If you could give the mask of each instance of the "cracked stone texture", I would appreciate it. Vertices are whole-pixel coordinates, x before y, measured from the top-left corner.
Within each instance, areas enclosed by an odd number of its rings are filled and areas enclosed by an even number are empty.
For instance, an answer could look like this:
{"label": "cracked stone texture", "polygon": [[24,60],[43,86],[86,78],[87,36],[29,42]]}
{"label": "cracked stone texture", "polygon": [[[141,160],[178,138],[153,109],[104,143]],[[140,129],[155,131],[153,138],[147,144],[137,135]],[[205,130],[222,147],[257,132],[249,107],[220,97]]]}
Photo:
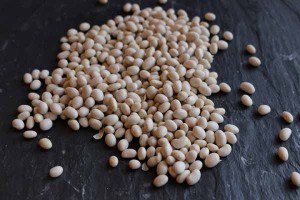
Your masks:
{"label": "cracked stone texture", "polygon": [[[101,24],[119,14],[123,14],[121,9],[126,0],[109,0],[108,6],[101,6],[94,0],[64,0],[38,1],[2,0],[0,4],[1,17],[0,22],[0,101],[0,199],[45,199],[49,200],[60,199],[199,199],[299,199],[300,191],[291,185],[289,178],[292,171],[300,171],[300,149],[299,120],[300,40],[300,0],[200,0],[170,1],[162,7],[188,10],[189,16],[203,16],[205,12],[211,11],[217,14],[216,22],[224,30],[232,31],[235,37],[227,51],[217,54],[212,69],[219,73],[219,82],[224,81],[232,86],[232,92],[227,95],[216,95],[212,97],[217,107],[225,107],[227,111],[225,121],[239,126],[238,144],[234,145],[232,154],[213,169],[203,170],[200,182],[192,187],[176,184],[172,178],[165,187],[158,189],[153,187],[151,183],[155,175],[154,170],[147,172],[128,170],[127,161],[121,160],[118,168],[110,169],[107,164],[108,156],[119,155],[116,150],[107,148],[102,141],[93,141],[92,136],[96,132],[86,128],[75,133],[67,127],[66,122],[56,121],[53,128],[47,132],[39,132],[38,138],[50,136],[54,146],[50,151],[44,152],[37,146],[38,139],[25,141],[20,132],[13,130],[10,125],[16,114],[17,105],[28,103],[26,96],[29,90],[22,81],[23,74],[36,68],[53,70],[56,63],[55,57],[59,50],[59,38],[64,35],[69,28],[79,26],[80,22],[87,21],[93,24]],[[239,84],[243,81],[253,82],[257,90],[253,97],[254,105],[247,109],[239,104],[241,94],[238,90]],[[257,51],[257,55],[262,61],[261,67],[253,69],[247,65],[248,56],[244,51],[244,46],[249,43],[255,44]],[[289,127],[294,131],[288,142],[280,143],[276,137],[279,130],[284,127]],[[48,170],[55,165],[61,165],[65,168],[62,177],[55,179],[47,178]],[[290,158],[286,163],[280,162],[276,155],[277,147],[284,146],[289,150]],[[290,125],[283,123],[279,116],[283,110],[290,110],[295,116],[295,122]],[[265,117],[259,117],[255,111],[260,104],[269,104],[273,111]],[[155,0],[141,1],[137,1],[142,7],[158,5]]]}

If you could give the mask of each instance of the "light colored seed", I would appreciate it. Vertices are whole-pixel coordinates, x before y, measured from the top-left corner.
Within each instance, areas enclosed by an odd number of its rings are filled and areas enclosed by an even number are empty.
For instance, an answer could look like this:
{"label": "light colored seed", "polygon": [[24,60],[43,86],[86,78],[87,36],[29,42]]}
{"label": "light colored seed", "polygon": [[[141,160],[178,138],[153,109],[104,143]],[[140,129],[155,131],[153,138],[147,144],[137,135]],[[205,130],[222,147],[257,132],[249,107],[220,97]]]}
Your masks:
{"label": "light colored seed", "polygon": [[29,84],[33,81],[32,75],[29,73],[25,73],[23,77],[23,79],[24,83]]}
{"label": "light colored seed", "polygon": [[221,160],[220,161],[220,156],[216,153],[212,153],[208,155],[205,159],[205,166],[209,168],[215,167]]}
{"label": "light colored seed", "polygon": [[228,132],[234,133],[235,134],[239,133],[239,128],[236,126],[232,124],[227,124],[224,126],[224,130]]}
{"label": "light colored seed", "polygon": [[118,164],[118,158],[115,156],[111,156],[108,161],[109,165],[112,167],[116,167]]}
{"label": "light colored seed", "polygon": [[33,110],[31,106],[27,105],[20,105],[17,110],[19,113],[26,112],[27,111],[28,112],[32,112],[32,110]]}
{"label": "light colored seed", "polygon": [[271,110],[270,106],[266,105],[260,105],[258,108],[258,113],[261,115],[266,115],[271,112]]}
{"label": "light colored seed", "polygon": [[154,179],[153,184],[155,187],[161,187],[165,185],[168,181],[168,176],[164,175],[159,175]]}
{"label": "light colored seed", "polygon": [[17,117],[17,118],[22,120],[23,121],[27,119],[30,115],[31,114],[27,111],[20,113]]}
{"label": "light colored seed", "polygon": [[232,33],[229,31],[225,31],[223,34],[224,39],[228,41],[229,41],[233,40],[233,36],[234,37]]}
{"label": "light colored seed", "polygon": [[108,2],[108,0],[98,0],[99,3],[104,5],[105,4],[109,3]]}
{"label": "light colored seed", "polygon": [[185,169],[185,163],[182,161],[178,161],[174,163],[173,167],[173,171],[177,174],[181,174]]}
{"label": "light colored seed", "polygon": [[30,84],[30,89],[33,90],[38,90],[41,86],[41,81],[39,80],[33,80]]}
{"label": "light colored seed", "polygon": [[219,147],[223,147],[227,142],[226,136],[224,132],[220,130],[219,130],[215,132],[215,141],[217,146]]}
{"label": "light colored seed", "polygon": [[124,3],[123,10],[126,14],[127,13],[131,11],[132,9],[132,4],[130,3],[126,3],[125,5]]}
{"label": "light colored seed", "polygon": [[231,144],[235,144],[237,142],[237,138],[234,133],[230,132],[225,132],[226,138],[228,143]]}
{"label": "light colored seed", "polygon": [[300,187],[300,174],[297,172],[292,172],[291,177],[291,181],[296,187]]}
{"label": "light colored seed", "polygon": [[223,40],[219,40],[218,42],[217,40],[218,49],[220,50],[224,50],[228,49],[228,43],[227,42]]}
{"label": "light colored seed", "polygon": [[219,148],[217,152],[220,157],[224,157],[228,156],[231,152],[232,151],[232,147],[228,144],[223,145],[220,149]]}
{"label": "light colored seed", "polygon": [[132,158],[136,157],[137,153],[136,150],[132,149],[128,149],[124,150],[121,154],[121,157],[124,158]]}
{"label": "light colored seed", "polygon": [[41,80],[42,79],[46,79],[49,75],[50,74],[49,70],[42,70],[39,76]]}
{"label": "light colored seed", "polygon": [[198,126],[195,126],[193,129],[192,133],[194,137],[195,137],[202,140],[203,139],[206,137],[206,134],[202,127]]}
{"label": "light colored seed", "polygon": [[68,125],[72,130],[76,131],[80,129],[80,125],[78,121],[76,120],[68,120]]}
{"label": "light colored seed", "polygon": [[206,147],[205,147],[201,149],[199,153],[199,155],[201,159],[205,159],[209,154],[209,149]]}
{"label": "light colored seed", "polygon": [[220,82],[220,90],[225,93],[227,93],[231,92],[231,87],[226,83],[222,82],[221,84]]}
{"label": "light colored seed", "polygon": [[179,183],[183,183],[187,178],[190,174],[191,173],[190,170],[185,170],[183,173],[179,174],[176,178],[176,182]]}
{"label": "light colored seed", "polygon": [[290,137],[292,133],[292,130],[289,128],[283,128],[279,133],[278,135],[280,140],[285,141],[287,141]]}
{"label": "light colored seed", "polygon": [[254,56],[253,56],[251,57],[250,57],[248,61],[250,65],[254,66],[255,67],[259,67],[261,64],[261,60],[258,58]]}
{"label": "light colored seed", "polygon": [[43,138],[39,140],[39,146],[44,149],[47,150],[51,149],[52,147],[52,141],[51,143],[50,139],[47,138]]}
{"label": "light colored seed", "polygon": [[288,123],[292,123],[294,119],[292,114],[290,112],[286,111],[284,111],[281,115],[282,118]]}
{"label": "light colored seed", "polygon": [[16,129],[18,130],[22,130],[25,126],[24,122],[20,119],[14,119],[12,122],[12,126]]}
{"label": "light colored seed", "polygon": [[278,157],[283,161],[287,161],[289,156],[288,151],[285,147],[281,147],[279,148],[277,154],[278,152]]}
{"label": "light colored seed", "polygon": [[186,179],[187,184],[189,185],[193,185],[197,183],[197,181],[198,183],[201,177],[201,173],[200,170],[196,169],[195,170],[194,169]]}
{"label": "light colored seed", "polygon": [[116,144],[117,143],[115,135],[110,133],[111,134],[107,134],[105,137],[105,141],[106,145],[110,147],[114,147]]}
{"label": "light colored seed", "polygon": [[246,95],[243,95],[241,98],[241,103],[246,106],[248,107],[252,106],[253,102],[250,96]]}
{"label": "light colored seed", "polygon": [[45,102],[41,102],[38,106],[39,113],[42,114],[46,114],[48,111],[48,106]]}
{"label": "light colored seed", "polygon": [[204,17],[207,21],[215,21],[216,19],[216,15],[213,13],[209,12],[205,14]]}
{"label": "light colored seed", "polygon": [[56,178],[62,175],[63,171],[63,167],[59,166],[56,166],[52,168],[49,170],[49,176],[53,178]]}
{"label": "light colored seed", "polygon": [[168,0],[159,0],[159,3],[162,4],[166,4]]}
{"label": "light colored seed", "polygon": [[203,163],[199,160],[194,161],[189,167],[189,170],[192,171],[196,169],[201,170],[203,166]]}
{"label": "light colored seed", "polygon": [[28,129],[32,129],[33,128],[35,123],[34,120],[33,116],[31,116],[27,118],[26,123],[26,128]]}
{"label": "light colored seed", "polygon": [[79,29],[79,30],[84,32],[89,30],[90,28],[90,24],[86,22],[84,22],[80,24]]}
{"label": "light colored seed", "polygon": [[249,44],[246,46],[246,51],[251,54],[255,54],[256,53],[256,49],[253,45]]}
{"label": "light colored seed", "polygon": [[36,137],[37,135],[38,134],[34,131],[26,131],[23,133],[23,137],[27,139],[31,139]]}
{"label": "light colored seed", "polygon": [[141,165],[140,161],[133,159],[131,160],[130,160],[128,164],[129,168],[135,170],[140,168],[141,166]]}
{"label": "light colored seed", "polygon": [[46,131],[52,128],[53,124],[52,120],[45,118],[47,119],[43,119],[40,123],[40,125],[39,125],[41,130]]}
{"label": "light colored seed", "polygon": [[247,82],[242,82],[240,85],[240,89],[245,92],[249,94],[251,94],[255,93],[255,88],[251,83]]}

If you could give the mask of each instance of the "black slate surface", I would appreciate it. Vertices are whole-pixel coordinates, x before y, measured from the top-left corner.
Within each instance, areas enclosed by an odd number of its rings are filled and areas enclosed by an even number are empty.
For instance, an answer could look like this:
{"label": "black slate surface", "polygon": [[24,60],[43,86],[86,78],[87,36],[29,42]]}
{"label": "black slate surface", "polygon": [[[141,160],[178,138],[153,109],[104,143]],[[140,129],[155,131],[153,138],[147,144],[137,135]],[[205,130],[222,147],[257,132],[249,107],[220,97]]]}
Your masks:
{"label": "black slate surface", "polygon": [[[227,108],[226,122],[238,125],[240,129],[238,143],[234,145],[232,154],[212,170],[203,170],[201,181],[191,188],[185,184],[177,185],[173,179],[165,187],[157,189],[150,184],[155,175],[154,171],[146,172],[139,171],[133,172],[128,170],[126,161],[121,160],[118,168],[110,169],[107,165],[108,157],[118,152],[108,148],[101,142],[93,141],[92,136],[95,132],[88,129],[72,132],[63,121],[57,121],[50,131],[39,134],[38,139],[49,135],[55,147],[50,151],[44,152],[37,147],[37,139],[25,141],[20,132],[11,129],[11,120],[15,117],[17,105],[27,103],[26,94],[30,91],[22,81],[23,74],[36,68],[43,69],[54,69],[59,48],[59,38],[64,35],[69,28],[78,26],[80,22],[87,21],[93,24],[101,24],[119,14],[123,14],[121,10],[124,0],[109,0],[108,6],[101,6],[94,0],[53,0],[49,1],[25,0],[1,0],[0,5],[0,137],[0,199],[50,199],[201,199],[300,199],[300,190],[291,185],[289,178],[292,171],[300,171],[300,150],[299,119],[298,115],[300,89],[300,0],[185,0],[169,1],[163,8],[185,8],[191,16],[197,15],[201,16],[209,10],[217,14],[216,22],[224,30],[231,30],[235,36],[228,50],[216,56],[213,68],[219,75],[219,81],[225,81],[232,86],[233,91],[227,95],[217,95],[213,96],[216,106]],[[241,81],[249,81],[255,84],[257,91],[253,96],[254,105],[247,110],[239,104],[240,93],[238,87]],[[243,49],[246,43],[255,44],[263,64],[255,70],[247,65],[248,56]],[[276,137],[278,132],[282,127],[291,127],[293,131],[291,139],[284,143],[279,142]],[[65,171],[61,178],[53,180],[47,177],[49,168],[55,165],[62,165]],[[288,162],[282,163],[276,157],[277,148],[282,145],[288,148],[290,155]],[[290,110],[295,116],[295,123],[287,125],[278,117],[283,110]],[[255,111],[259,104],[269,104],[272,108],[272,113],[264,117],[258,117]],[[155,0],[138,1],[142,7],[158,5]]]}

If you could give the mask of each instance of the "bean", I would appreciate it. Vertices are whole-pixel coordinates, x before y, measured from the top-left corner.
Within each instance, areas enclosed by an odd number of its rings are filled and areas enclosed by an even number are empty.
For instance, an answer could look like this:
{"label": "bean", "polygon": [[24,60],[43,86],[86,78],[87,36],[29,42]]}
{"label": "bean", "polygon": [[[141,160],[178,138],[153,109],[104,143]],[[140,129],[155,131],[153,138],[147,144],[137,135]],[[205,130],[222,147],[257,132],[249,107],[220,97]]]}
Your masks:
{"label": "bean", "polygon": [[224,39],[228,41],[229,41],[233,40],[233,36],[234,37],[232,33],[229,31],[225,31],[223,34]]}
{"label": "bean", "polygon": [[220,156],[216,153],[212,153],[208,155],[205,159],[205,166],[209,168],[215,167],[221,160],[220,161]]}
{"label": "bean", "polygon": [[37,135],[38,134],[34,131],[26,131],[23,133],[23,137],[27,139],[31,139],[36,137]]}
{"label": "bean", "polygon": [[286,111],[284,111],[281,115],[282,118],[288,123],[292,123],[294,119],[292,114],[290,112]]}
{"label": "bean", "polygon": [[249,44],[246,46],[246,51],[250,54],[255,54],[256,53],[256,49],[253,45]]}
{"label": "bean", "polygon": [[241,98],[241,103],[246,106],[248,107],[252,106],[253,102],[250,96],[246,95],[243,95]]}
{"label": "bean", "polygon": [[53,122],[49,119],[44,119],[40,122],[40,126],[39,124],[41,130],[46,131],[51,129],[53,125]]}
{"label": "bean", "polygon": [[129,168],[135,170],[141,167],[141,163],[137,160],[133,159],[131,161],[130,159],[128,166],[129,164]]}
{"label": "bean", "polygon": [[287,161],[289,156],[288,151],[285,147],[281,147],[279,148],[277,154],[278,152],[278,157],[283,161]]}
{"label": "bean", "polygon": [[271,110],[270,106],[266,105],[260,105],[258,108],[258,113],[261,115],[266,115],[271,112]]}
{"label": "bean", "polygon": [[110,166],[114,168],[115,167],[118,165],[118,158],[115,156],[111,156],[108,161]]}
{"label": "bean", "polygon": [[222,82],[221,84],[220,82],[220,90],[225,93],[227,93],[231,92],[231,87],[226,83]]}
{"label": "bean", "polygon": [[61,175],[63,172],[63,168],[60,166],[56,166],[54,167],[49,170],[49,176],[53,178],[57,178],[57,177],[61,176]]}
{"label": "bean", "polygon": [[12,126],[16,129],[18,130],[22,130],[25,126],[24,122],[20,119],[14,119],[12,122]]}
{"label": "bean", "polygon": [[228,132],[231,132],[235,134],[239,133],[239,130],[237,126],[230,124],[228,124],[224,126],[224,130]]}
{"label": "bean", "polygon": [[289,128],[283,128],[279,133],[278,135],[280,140],[285,141],[287,141],[290,137],[292,133],[292,130]]}
{"label": "bean", "polygon": [[39,143],[40,147],[46,150],[48,150],[52,148],[52,142],[47,138],[43,138],[39,140]]}
{"label": "bean", "polygon": [[261,64],[261,60],[258,58],[254,56],[250,57],[248,61],[251,66],[255,67],[259,67]]}
{"label": "bean", "polygon": [[242,82],[240,85],[240,89],[245,92],[249,94],[251,94],[255,93],[255,88],[251,83],[247,82]]}
{"label": "bean", "polygon": [[124,158],[132,158],[136,157],[137,153],[134,149],[127,149],[125,150],[121,153],[121,157]]}
{"label": "bean", "polygon": [[297,172],[292,172],[291,177],[291,181],[296,187],[300,187],[300,174]]}
{"label": "bean", "polygon": [[187,178],[190,174],[191,173],[190,170],[185,170],[183,173],[179,174],[176,178],[176,182],[179,183],[183,183]]}
{"label": "bean", "polygon": [[204,17],[207,21],[215,21],[216,19],[216,15],[213,13],[209,12],[205,14]]}
{"label": "bean", "polygon": [[164,175],[159,175],[154,179],[153,184],[153,185],[157,187],[161,187],[165,185],[168,181],[168,176]]}
{"label": "bean", "polygon": [[186,179],[187,184],[189,185],[193,185],[197,183],[200,179],[201,178],[201,174],[200,170],[196,169],[194,170],[190,173]]}

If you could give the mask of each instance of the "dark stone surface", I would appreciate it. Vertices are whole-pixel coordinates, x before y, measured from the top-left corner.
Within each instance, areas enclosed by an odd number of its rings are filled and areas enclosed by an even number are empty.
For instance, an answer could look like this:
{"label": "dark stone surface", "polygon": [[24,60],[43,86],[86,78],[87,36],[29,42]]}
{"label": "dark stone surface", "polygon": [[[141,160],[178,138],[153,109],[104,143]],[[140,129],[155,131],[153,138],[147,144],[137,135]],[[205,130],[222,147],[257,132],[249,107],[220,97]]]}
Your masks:
{"label": "dark stone surface", "polygon": [[[54,69],[56,62],[55,57],[59,49],[59,38],[64,35],[69,28],[78,26],[80,22],[87,21],[93,24],[101,24],[118,14],[122,14],[121,9],[126,0],[110,0],[107,6],[99,6],[95,0],[54,0],[48,1],[26,0],[1,0],[0,9],[0,136],[0,199],[66,199],[219,199],[299,199],[300,192],[290,184],[289,177],[292,171],[300,171],[300,149],[299,120],[300,40],[300,0],[209,0],[197,1],[193,0],[177,1],[169,1],[165,8],[185,8],[191,16],[197,15],[202,16],[207,10],[217,13],[217,22],[223,30],[231,30],[235,36],[235,40],[231,42],[228,51],[218,54],[212,68],[219,73],[219,81],[229,82],[233,90],[229,95],[217,95],[213,96],[216,106],[227,108],[226,121],[238,125],[241,131],[238,137],[238,143],[234,145],[232,154],[212,170],[203,170],[201,181],[193,187],[189,187],[185,184],[177,185],[173,179],[165,187],[158,189],[150,185],[155,175],[154,171],[146,172],[138,171],[132,172],[127,169],[127,161],[121,160],[118,168],[110,169],[107,165],[108,157],[118,152],[108,148],[101,142],[92,141],[92,135],[96,133],[88,128],[75,133],[68,128],[65,122],[58,120],[50,131],[39,134],[38,138],[48,136],[53,140],[54,147],[51,151],[43,152],[37,147],[37,139],[25,141],[20,132],[11,129],[11,120],[15,117],[17,106],[27,102],[25,95],[30,91],[22,82],[23,74],[36,68],[43,69]],[[257,91],[253,96],[254,106],[248,109],[240,106],[238,88],[240,81],[249,81],[255,84]],[[256,70],[246,65],[248,56],[243,50],[246,43],[252,43],[258,48],[257,56],[261,58],[263,65]],[[293,131],[291,139],[283,144],[276,139],[277,132],[283,127],[291,127]],[[54,180],[49,179],[47,175],[49,168],[55,165],[61,165],[65,168],[62,177]],[[275,155],[280,144],[288,148],[291,157],[287,163],[280,162]],[[279,114],[284,110],[290,110],[296,117],[295,123],[288,125],[280,121]],[[264,117],[259,117],[254,113],[259,104],[269,104],[272,108],[272,113]],[[150,1],[139,1],[142,7],[157,5],[155,0]]]}

